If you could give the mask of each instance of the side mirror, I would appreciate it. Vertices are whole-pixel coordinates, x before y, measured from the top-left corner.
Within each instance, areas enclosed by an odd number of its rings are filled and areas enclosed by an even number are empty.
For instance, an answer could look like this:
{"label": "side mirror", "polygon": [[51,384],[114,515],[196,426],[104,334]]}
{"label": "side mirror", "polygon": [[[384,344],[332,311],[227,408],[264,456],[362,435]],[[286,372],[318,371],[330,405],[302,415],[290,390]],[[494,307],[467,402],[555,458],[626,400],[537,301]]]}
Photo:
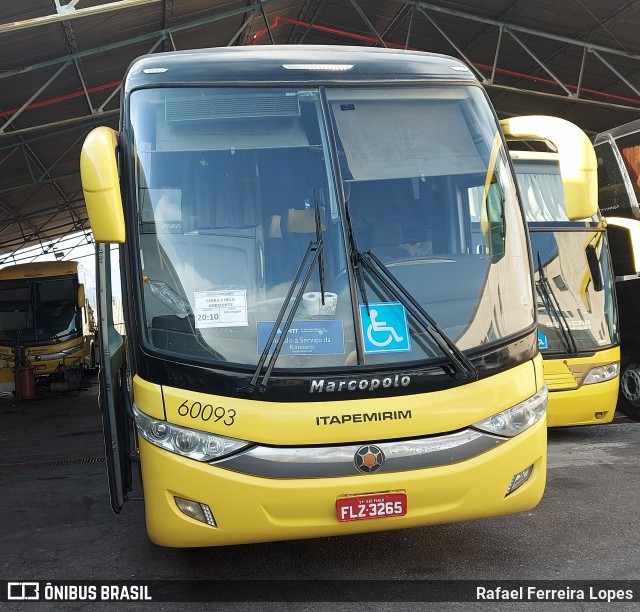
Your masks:
{"label": "side mirror", "polygon": [[80,309],[84,308],[86,303],[85,288],[84,283],[83,285],[82,283],[78,285],[77,296],[77,304]]}
{"label": "side mirror", "polygon": [[85,284],[81,283],[78,286],[78,308],[84,308],[85,304],[87,303],[87,299],[84,292],[84,285]]}
{"label": "side mirror", "polygon": [[524,116],[505,119],[500,122],[505,137],[524,140],[531,139],[546,140],[554,144],[558,152],[560,171],[565,197],[567,215],[570,220],[580,220],[590,218],[598,212],[598,195],[597,160],[593,146],[587,135],[573,123],[557,117],[545,116]]}
{"label": "side mirror", "polygon": [[614,217],[606,217],[608,236],[613,269],[615,277],[638,277],[640,274],[640,221],[633,219]]}
{"label": "side mirror", "polygon": [[114,130],[106,127],[98,127],[91,131],[87,136],[83,144],[80,160],[81,181],[91,228],[95,241],[103,243],[123,243],[125,239],[125,226],[117,165],[116,152],[118,143],[117,134]]}

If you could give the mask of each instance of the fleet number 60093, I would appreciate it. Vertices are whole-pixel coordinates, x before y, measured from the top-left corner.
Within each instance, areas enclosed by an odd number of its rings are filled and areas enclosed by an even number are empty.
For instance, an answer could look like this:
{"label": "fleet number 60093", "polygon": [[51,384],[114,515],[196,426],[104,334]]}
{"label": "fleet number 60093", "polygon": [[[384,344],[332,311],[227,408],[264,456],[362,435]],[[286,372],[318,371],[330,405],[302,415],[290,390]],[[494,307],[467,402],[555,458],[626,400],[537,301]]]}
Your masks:
{"label": "fleet number 60093", "polygon": [[206,422],[212,419],[215,422],[221,422],[226,426],[230,426],[234,424],[236,415],[235,409],[227,409],[221,406],[214,407],[210,404],[204,404],[196,401],[191,403],[186,399],[177,409],[178,414],[183,417],[189,417],[195,420],[201,420]]}

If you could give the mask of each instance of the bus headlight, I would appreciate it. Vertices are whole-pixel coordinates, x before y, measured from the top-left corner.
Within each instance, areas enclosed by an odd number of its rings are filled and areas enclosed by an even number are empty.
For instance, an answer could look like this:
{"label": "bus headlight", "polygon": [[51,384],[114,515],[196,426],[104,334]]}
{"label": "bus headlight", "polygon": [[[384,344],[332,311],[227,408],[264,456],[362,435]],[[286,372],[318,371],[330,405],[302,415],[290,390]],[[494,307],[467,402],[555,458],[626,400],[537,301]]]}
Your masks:
{"label": "bus headlight", "polygon": [[596,367],[588,371],[582,382],[583,385],[603,382],[615,378],[619,372],[619,363],[617,362]]}
{"label": "bus headlight", "polygon": [[138,432],[146,440],[154,445],[183,456],[199,461],[206,462],[219,459],[252,445],[246,441],[183,427],[150,417],[141,411],[134,404],[133,409]]}
{"label": "bus headlight", "polygon": [[541,390],[531,397],[508,409],[487,418],[474,424],[473,427],[490,433],[508,437],[512,437],[521,433],[536,423],[544,416],[546,408],[548,396],[548,390],[545,384]]}

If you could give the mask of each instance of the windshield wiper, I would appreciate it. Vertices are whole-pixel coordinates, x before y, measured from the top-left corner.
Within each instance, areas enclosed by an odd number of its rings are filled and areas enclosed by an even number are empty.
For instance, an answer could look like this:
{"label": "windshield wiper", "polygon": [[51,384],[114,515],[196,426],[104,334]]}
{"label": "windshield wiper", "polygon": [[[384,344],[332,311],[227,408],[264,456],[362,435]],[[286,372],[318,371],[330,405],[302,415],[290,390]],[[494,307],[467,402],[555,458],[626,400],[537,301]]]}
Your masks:
{"label": "windshield wiper", "polygon": [[369,314],[369,304],[366,289],[366,285],[360,259],[361,252],[358,249],[353,228],[350,205],[348,200],[345,200],[345,207],[347,230],[352,265],[354,270],[356,282],[361,294],[362,300],[365,305],[367,310],[367,314]]}
{"label": "windshield wiper", "polygon": [[[313,270],[317,261],[319,270],[320,289],[324,305],[324,268],[322,256],[323,248],[323,240],[320,211],[315,190],[313,195],[315,210],[316,241],[310,241],[308,245],[284,300],[258,362],[250,383],[245,389],[252,394],[257,388],[261,393],[266,390],[268,381],[285,342],[287,335],[300,304]],[[268,362],[260,384],[256,386],[279,329],[281,334]],[[289,310],[284,326],[280,327],[288,308]]]}
{"label": "windshield wiper", "polygon": [[387,291],[405,307],[413,319],[421,325],[452,364],[457,371],[453,377],[459,380],[477,380],[478,376],[477,370],[469,359],[446,334],[424,308],[376,256],[370,249],[365,254],[357,250],[356,255],[369,272],[384,286]]}
{"label": "windshield wiper", "polygon": [[[315,224],[316,240],[316,244],[321,245],[323,244],[322,222],[319,203],[316,190],[314,189],[312,194],[314,205]],[[325,306],[325,293],[324,289],[325,277],[324,262],[322,248],[320,248],[317,256],[318,262],[319,282],[322,306]]]}
{"label": "windshield wiper", "polygon": [[536,283],[536,287],[542,299],[547,312],[554,316],[558,323],[566,348],[570,354],[574,356],[578,354],[577,346],[575,339],[560,305],[555,295],[552,290],[542,264],[541,259],[540,252],[537,250],[538,267],[539,279]]}

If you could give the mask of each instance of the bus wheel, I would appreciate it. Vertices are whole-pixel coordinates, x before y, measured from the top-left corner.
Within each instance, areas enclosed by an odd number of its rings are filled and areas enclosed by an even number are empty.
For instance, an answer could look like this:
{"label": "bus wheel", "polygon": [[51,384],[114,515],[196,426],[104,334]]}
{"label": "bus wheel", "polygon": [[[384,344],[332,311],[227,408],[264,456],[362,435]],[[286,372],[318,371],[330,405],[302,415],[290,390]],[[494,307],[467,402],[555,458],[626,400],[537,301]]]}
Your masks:
{"label": "bus wheel", "polygon": [[640,420],[640,356],[635,354],[622,360],[621,365],[620,390],[617,408],[627,416],[636,420]]}

